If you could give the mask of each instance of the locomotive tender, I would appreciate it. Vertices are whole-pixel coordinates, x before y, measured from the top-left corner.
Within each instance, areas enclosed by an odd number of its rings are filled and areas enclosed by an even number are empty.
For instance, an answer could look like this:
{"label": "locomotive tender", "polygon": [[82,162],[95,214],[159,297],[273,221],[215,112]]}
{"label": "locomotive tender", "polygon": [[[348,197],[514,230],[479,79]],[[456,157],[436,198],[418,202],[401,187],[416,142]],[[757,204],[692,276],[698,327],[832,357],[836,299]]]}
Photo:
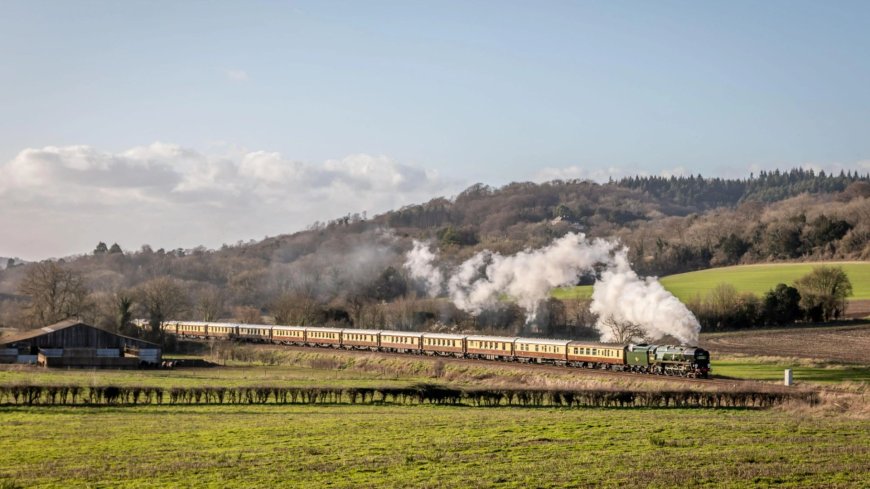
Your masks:
{"label": "locomotive tender", "polygon": [[199,338],[218,338],[288,345],[391,352],[545,364],[680,376],[695,378],[707,378],[710,372],[709,353],[702,348],[670,345],[631,344],[627,345],[551,339],[394,331],[292,326],[284,326],[186,321],[166,321],[163,326],[166,332],[180,337]]}

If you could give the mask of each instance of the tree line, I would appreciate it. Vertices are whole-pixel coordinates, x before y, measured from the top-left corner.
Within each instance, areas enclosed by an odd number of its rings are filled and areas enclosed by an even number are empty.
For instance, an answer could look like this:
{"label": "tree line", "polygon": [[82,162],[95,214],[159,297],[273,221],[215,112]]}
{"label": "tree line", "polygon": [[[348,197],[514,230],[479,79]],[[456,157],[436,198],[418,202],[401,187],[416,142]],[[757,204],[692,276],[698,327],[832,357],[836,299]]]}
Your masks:
{"label": "tree line", "polygon": [[790,285],[781,283],[769,290],[760,298],[750,292],[739,293],[733,285],[725,283],[720,284],[711,290],[705,298],[696,297],[688,302],[688,306],[700,321],[704,329],[708,331],[740,329],[767,326],[787,326],[800,321],[815,322],[826,322],[842,318],[845,314],[848,297],[852,295],[852,284],[842,267],[832,266],[819,266]]}

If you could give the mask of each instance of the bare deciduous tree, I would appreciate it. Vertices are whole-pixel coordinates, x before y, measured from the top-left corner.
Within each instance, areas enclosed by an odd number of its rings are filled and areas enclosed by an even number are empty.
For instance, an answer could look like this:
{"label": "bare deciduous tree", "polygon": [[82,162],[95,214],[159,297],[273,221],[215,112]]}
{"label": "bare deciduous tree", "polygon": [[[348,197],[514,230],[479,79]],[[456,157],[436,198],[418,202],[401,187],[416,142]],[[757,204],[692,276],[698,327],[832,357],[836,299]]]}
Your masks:
{"label": "bare deciduous tree", "polygon": [[213,286],[209,286],[198,292],[196,300],[196,315],[204,322],[214,321],[220,318],[224,312],[225,304],[225,293],[220,289]]}
{"label": "bare deciduous tree", "polygon": [[187,309],[188,305],[188,297],[187,292],[177,280],[167,276],[163,276],[148,281],[139,286],[137,291],[138,301],[143,307],[148,316],[152,334],[156,338],[160,338],[162,334],[161,325],[167,319],[174,318]]}
{"label": "bare deciduous tree", "polygon": [[29,297],[30,301],[25,310],[25,317],[32,326],[42,326],[81,315],[88,306],[88,291],[81,274],[65,268],[54,262],[47,261],[31,266],[18,289],[21,294]]}
{"label": "bare deciduous tree", "polygon": [[262,322],[262,318],[260,310],[257,308],[249,306],[239,306],[234,309],[234,316],[237,321],[243,324],[258,324]]}
{"label": "bare deciduous tree", "polygon": [[626,320],[622,320],[618,319],[613,316],[609,316],[603,320],[604,326],[608,328],[614,342],[625,344],[637,341],[641,341],[645,339],[645,334],[642,328],[636,323]]}

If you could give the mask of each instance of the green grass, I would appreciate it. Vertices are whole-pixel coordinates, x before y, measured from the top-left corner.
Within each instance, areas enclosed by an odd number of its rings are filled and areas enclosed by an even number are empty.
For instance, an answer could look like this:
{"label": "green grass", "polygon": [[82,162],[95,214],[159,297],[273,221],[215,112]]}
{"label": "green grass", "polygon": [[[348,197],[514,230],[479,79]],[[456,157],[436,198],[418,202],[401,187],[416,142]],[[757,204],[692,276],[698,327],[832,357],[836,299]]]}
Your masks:
{"label": "green grass", "polygon": [[778,411],[728,410],[511,409],[420,406],[235,406],[183,407],[153,406],[122,408],[4,408],[0,413],[0,484],[24,487],[339,487],[500,487],[511,488],[540,487],[864,487],[870,476],[870,432],[865,421],[846,418],[799,415]]}
{"label": "green grass", "polygon": [[580,299],[587,299],[591,298],[593,289],[591,285],[584,285],[586,286],[560,287],[556,288],[551,291],[551,296],[557,299],[563,300]]}
{"label": "green grass", "polygon": [[[853,285],[853,294],[849,299],[856,300],[870,299],[870,262],[825,262],[823,263],[789,263],[746,265],[709,269],[668,276],[661,278],[662,285],[684,302],[697,296],[704,297],[708,292],[721,283],[729,283],[741,292],[751,292],[760,296],[780,283],[792,284],[795,280],[810,272],[816,266],[823,265],[843,267]],[[592,286],[579,286],[553,289],[552,296],[561,299],[579,299],[592,297]]]}
{"label": "green grass", "polygon": [[713,375],[737,379],[769,381],[784,381],[784,370],[788,368],[792,369],[793,379],[795,383],[808,382],[832,383],[839,382],[870,382],[870,366],[848,365],[813,366],[796,365],[787,361],[760,361],[756,358],[751,357],[729,358],[712,361]]}

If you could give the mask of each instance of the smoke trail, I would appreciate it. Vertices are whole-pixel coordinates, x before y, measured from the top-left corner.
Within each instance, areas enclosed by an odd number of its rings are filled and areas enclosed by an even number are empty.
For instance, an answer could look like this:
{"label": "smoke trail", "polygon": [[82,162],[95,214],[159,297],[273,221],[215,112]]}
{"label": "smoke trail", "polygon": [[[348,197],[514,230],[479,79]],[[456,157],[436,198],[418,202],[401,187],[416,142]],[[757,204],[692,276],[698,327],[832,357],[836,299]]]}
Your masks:
{"label": "smoke trail", "polygon": [[409,272],[412,278],[425,282],[427,291],[431,296],[435,297],[441,294],[443,287],[443,275],[441,271],[435,264],[436,256],[429,248],[429,244],[413,240],[413,249],[407,253],[404,266]]}
{"label": "smoke trail", "polygon": [[627,321],[640,326],[648,340],[654,341],[668,335],[685,344],[697,344],[701,326],[695,317],[687,307],[668,291],[653,277],[642,279],[631,269],[624,249],[616,253],[610,266],[601,274],[601,278],[594,284],[590,311],[598,315],[597,329],[602,333],[602,341],[614,341],[612,331],[603,323],[610,316],[618,321]]}
{"label": "smoke trail", "polygon": [[531,319],[535,316],[540,302],[548,297],[554,287],[573,284],[582,273],[593,269],[596,264],[609,263],[611,253],[617,243],[597,239],[589,242],[583,234],[571,233],[538,250],[526,250],[511,256],[506,256],[486,251],[479,253],[462,264],[448,283],[448,290],[454,303],[462,309],[476,314],[495,305],[500,296],[505,295],[513,299],[528,312]]}
{"label": "smoke trail", "polygon": [[[637,324],[649,340],[658,340],[667,334],[685,343],[696,343],[700,329],[698,321],[685,305],[663,288],[655,278],[642,279],[632,270],[627,258],[627,250],[613,240],[595,239],[590,241],[582,234],[570,233],[541,249],[523,251],[510,256],[483,250],[458,266],[447,281],[447,294],[458,308],[476,314],[495,307],[503,296],[510,297],[528,312],[530,321],[535,317],[539,303],[547,298],[554,287],[572,285],[580,275],[605,268],[594,287],[590,310],[600,318],[596,324],[604,341],[613,340],[611,332],[603,322],[608,317]],[[434,264],[437,258],[427,245],[415,241],[413,250],[407,254],[405,267],[411,271],[412,276],[425,282],[431,295],[438,296],[443,290],[443,274]]]}

